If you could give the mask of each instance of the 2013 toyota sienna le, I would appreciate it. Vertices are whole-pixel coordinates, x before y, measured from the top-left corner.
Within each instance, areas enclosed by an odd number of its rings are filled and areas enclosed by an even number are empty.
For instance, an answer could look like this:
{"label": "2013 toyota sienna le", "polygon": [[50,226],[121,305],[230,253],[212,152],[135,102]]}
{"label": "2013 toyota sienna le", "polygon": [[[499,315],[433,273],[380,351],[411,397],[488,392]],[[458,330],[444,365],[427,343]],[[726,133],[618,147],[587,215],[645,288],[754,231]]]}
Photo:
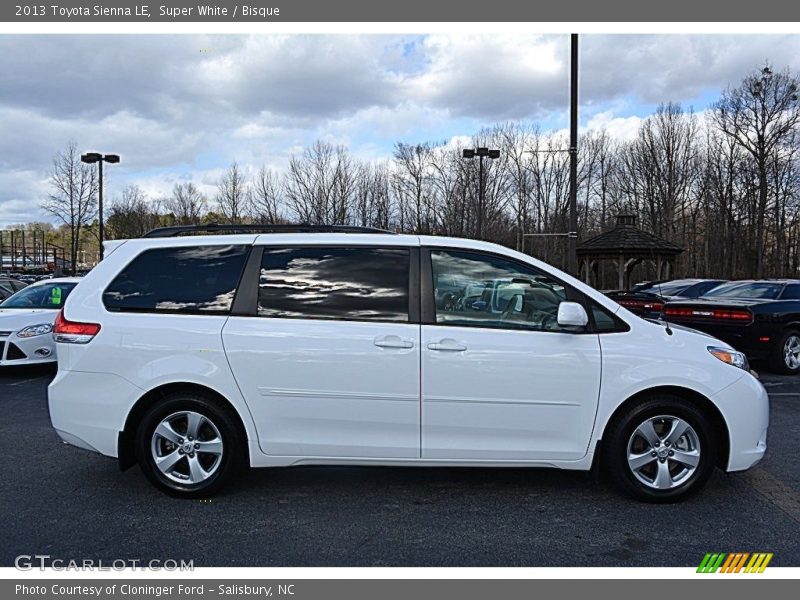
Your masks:
{"label": "2013 toyota sienna le", "polygon": [[197,228],[155,230],[143,238],[108,243],[107,257],[76,286],[54,324],[59,370],[48,391],[52,424],[65,442],[118,459],[122,469],[138,464],[155,487],[181,497],[208,496],[222,488],[242,466],[344,465],[602,468],[623,491],[644,501],[676,501],[699,491],[714,469],[745,471],[766,453],[768,396],[741,354],[718,340],[691,330],[643,320],[580,281],[534,258],[491,243],[454,238],[402,235],[351,227],[312,227],[234,228],[211,227],[212,235],[191,235]]}

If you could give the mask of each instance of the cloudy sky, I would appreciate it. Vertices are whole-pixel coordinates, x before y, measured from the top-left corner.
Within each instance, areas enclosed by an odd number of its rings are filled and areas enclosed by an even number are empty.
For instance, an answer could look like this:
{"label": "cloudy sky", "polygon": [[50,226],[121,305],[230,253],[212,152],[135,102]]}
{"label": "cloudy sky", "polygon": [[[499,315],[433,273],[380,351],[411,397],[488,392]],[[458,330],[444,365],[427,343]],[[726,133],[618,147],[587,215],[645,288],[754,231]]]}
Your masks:
{"label": "cloudy sky", "polygon": [[[49,220],[37,206],[49,190],[47,181],[53,155],[73,139],[81,150],[120,153],[123,163],[111,167],[106,196],[112,198],[128,183],[137,183],[152,197],[169,192],[175,182],[192,180],[211,195],[220,173],[235,159],[248,170],[263,164],[282,170],[289,155],[318,138],[348,146],[355,155],[368,160],[389,155],[395,141],[416,142],[444,140],[477,132],[481,127],[508,120],[535,121],[547,129],[567,126],[568,36],[498,34],[476,36],[438,35],[287,35],[219,36],[203,35],[52,35],[0,36],[0,226],[34,220]],[[584,35],[581,44],[581,125],[590,128],[605,126],[617,137],[631,136],[639,122],[661,102],[676,101],[702,112],[728,84],[768,59],[776,66],[800,70],[800,36],[680,36]]]}

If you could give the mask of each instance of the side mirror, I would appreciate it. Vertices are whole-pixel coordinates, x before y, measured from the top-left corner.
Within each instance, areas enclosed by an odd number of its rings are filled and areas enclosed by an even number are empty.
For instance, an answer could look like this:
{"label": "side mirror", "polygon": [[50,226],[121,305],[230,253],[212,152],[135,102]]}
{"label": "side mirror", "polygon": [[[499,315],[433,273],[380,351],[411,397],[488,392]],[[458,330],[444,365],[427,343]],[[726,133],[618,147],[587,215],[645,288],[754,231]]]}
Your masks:
{"label": "side mirror", "polygon": [[566,329],[580,329],[588,325],[589,320],[586,312],[583,306],[577,302],[561,301],[558,307],[557,320],[558,325]]}

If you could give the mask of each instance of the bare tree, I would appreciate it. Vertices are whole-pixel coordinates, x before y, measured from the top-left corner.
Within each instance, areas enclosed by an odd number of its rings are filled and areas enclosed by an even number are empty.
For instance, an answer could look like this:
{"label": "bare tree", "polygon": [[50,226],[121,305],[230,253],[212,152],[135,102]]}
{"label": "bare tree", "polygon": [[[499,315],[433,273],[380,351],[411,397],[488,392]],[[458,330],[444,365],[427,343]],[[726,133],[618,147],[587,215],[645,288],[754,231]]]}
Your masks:
{"label": "bare tree", "polygon": [[207,206],[207,202],[205,197],[192,182],[176,184],[173,188],[172,195],[162,201],[166,211],[172,214],[177,225],[194,225],[200,223]]}
{"label": "bare tree", "polygon": [[235,161],[226,171],[218,184],[217,203],[222,214],[229,224],[240,224],[243,216],[248,212],[248,203],[250,198],[250,194],[248,185],[244,175]]}
{"label": "bare tree", "polygon": [[301,154],[290,157],[285,189],[287,203],[295,218],[305,223],[320,224],[349,223],[352,215],[352,206],[358,179],[358,166],[343,146],[335,146],[319,140]]}
{"label": "bare tree", "polygon": [[432,144],[423,144],[411,145],[398,142],[395,146],[394,156],[396,169],[394,173],[394,184],[400,206],[401,216],[401,225],[404,229],[408,228],[420,233],[426,233],[431,230],[433,211],[430,174],[432,151]]}
{"label": "bare tree", "polygon": [[501,150],[508,156],[508,174],[513,192],[510,204],[516,224],[516,249],[523,251],[530,218],[532,185],[531,164],[533,156],[528,147],[531,139],[539,135],[538,129],[514,124],[504,126],[501,133],[503,141]]}
{"label": "bare tree", "polygon": [[253,217],[259,224],[275,224],[283,221],[281,206],[281,181],[275,172],[262,166],[256,175],[251,192],[251,200],[250,205]]}
{"label": "bare tree", "polygon": [[738,145],[751,155],[757,167],[758,185],[758,200],[756,209],[754,267],[756,277],[761,277],[764,272],[763,254],[765,234],[765,221],[767,214],[769,198],[769,163],[771,155],[785,145],[797,128],[800,121],[800,105],[798,101],[798,82],[796,77],[787,70],[776,73],[769,64],[760,70],[749,74],[738,87],[727,89],[713,108],[713,119],[721,131],[732,138]]}
{"label": "bare tree", "polygon": [[659,106],[655,114],[647,118],[640,127],[636,139],[623,146],[618,174],[619,190],[627,204],[643,216],[649,230],[672,241],[678,238],[678,227],[688,205],[692,201],[699,172],[698,127],[696,117],[691,113],[685,113],[680,105],[671,103]]}
{"label": "bare tree", "polygon": [[159,225],[159,215],[157,205],[149,203],[143,191],[137,185],[129,185],[123,191],[120,197],[112,203],[107,222],[108,228],[114,238],[125,239],[139,237]]}
{"label": "bare tree", "polygon": [[389,229],[392,216],[391,198],[388,167],[385,163],[360,165],[358,172],[355,194],[354,220],[356,225]]}
{"label": "bare tree", "polygon": [[97,198],[98,184],[96,170],[92,165],[85,164],[80,161],[80,155],[75,141],[70,141],[64,150],[60,151],[53,159],[53,168],[50,178],[52,192],[41,204],[42,208],[68,227],[69,233],[69,251],[72,274],[76,271],[77,259],[80,248],[82,230],[94,219],[97,209]]}
{"label": "bare tree", "polygon": [[470,225],[468,199],[467,173],[462,157],[462,148],[443,145],[432,149],[430,156],[430,195],[432,199],[433,209],[432,214],[433,220],[431,224],[434,232],[450,235],[464,235]]}

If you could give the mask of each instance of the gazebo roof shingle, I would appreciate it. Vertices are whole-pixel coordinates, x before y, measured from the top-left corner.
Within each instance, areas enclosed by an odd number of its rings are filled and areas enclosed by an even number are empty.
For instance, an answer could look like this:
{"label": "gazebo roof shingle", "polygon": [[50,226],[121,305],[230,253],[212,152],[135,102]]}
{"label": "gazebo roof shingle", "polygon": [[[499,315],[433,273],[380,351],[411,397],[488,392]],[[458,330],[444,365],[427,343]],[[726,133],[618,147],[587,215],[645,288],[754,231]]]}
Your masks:
{"label": "gazebo roof shingle", "polygon": [[623,255],[631,257],[638,255],[646,256],[659,255],[676,255],[683,252],[683,248],[674,243],[642,230],[635,226],[635,217],[628,215],[619,215],[616,227],[610,230],[595,236],[578,244],[577,249],[577,255]]}

